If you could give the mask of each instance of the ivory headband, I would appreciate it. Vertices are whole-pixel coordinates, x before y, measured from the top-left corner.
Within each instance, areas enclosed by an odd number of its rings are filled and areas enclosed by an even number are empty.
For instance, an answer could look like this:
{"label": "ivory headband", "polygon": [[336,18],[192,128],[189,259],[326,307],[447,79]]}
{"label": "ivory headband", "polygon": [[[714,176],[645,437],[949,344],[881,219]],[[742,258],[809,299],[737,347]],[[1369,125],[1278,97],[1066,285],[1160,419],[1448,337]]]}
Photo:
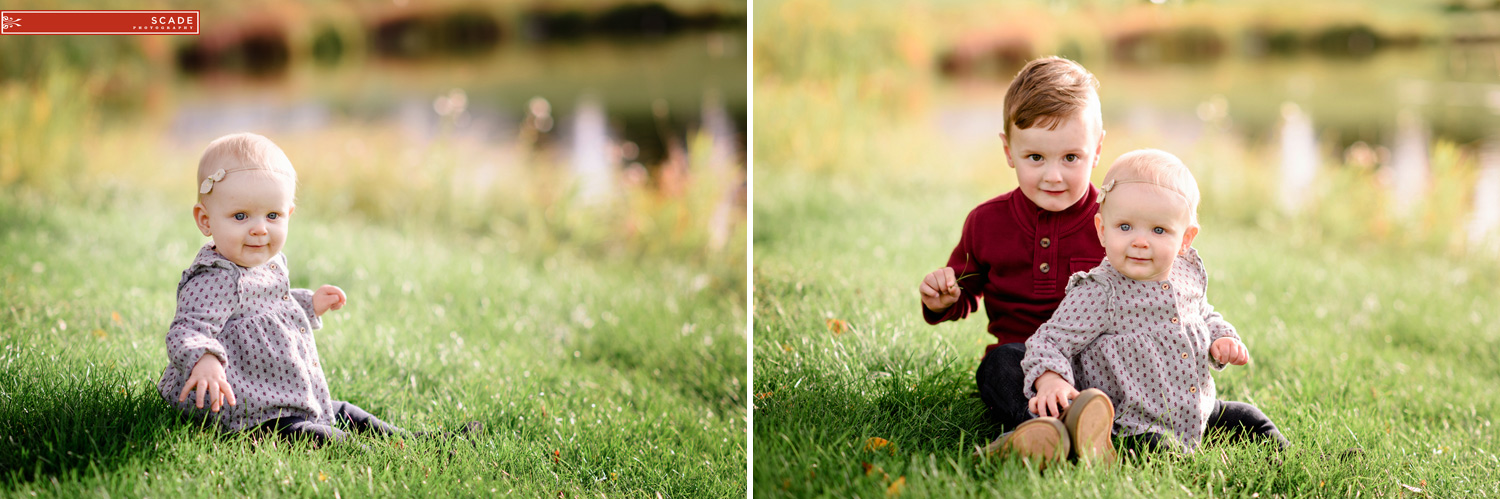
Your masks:
{"label": "ivory headband", "polygon": [[200,186],[200,194],[206,194],[210,193],[215,183],[223,180],[224,176],[228,173],[251,170],[261,170],[283,175],[285,174],[277,170],[252,167],[243,167],[239,168],[233,168],[228,170],[222,169],[217,170],[214,174],[210,175],[204,180]]}

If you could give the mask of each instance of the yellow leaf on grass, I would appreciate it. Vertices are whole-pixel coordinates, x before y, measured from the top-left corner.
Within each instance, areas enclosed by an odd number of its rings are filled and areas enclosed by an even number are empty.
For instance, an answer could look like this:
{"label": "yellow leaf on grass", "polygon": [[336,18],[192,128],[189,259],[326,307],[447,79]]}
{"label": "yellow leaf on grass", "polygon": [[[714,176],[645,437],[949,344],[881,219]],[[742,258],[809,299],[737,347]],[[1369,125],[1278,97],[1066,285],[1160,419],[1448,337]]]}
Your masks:
{"label": "yellow leaf on grass", "polygon": [[99,339],[105,339],[107,336],[107,332],[102,329],[95,329],[91,332],[93,336]]}
{"label": "yellow leaf on grass", "polygon": [[901,493],[906,481],[903,475],[889,485],[886,492],[888,496],[899,496]]}
{"label": "yellow leaf on grass", "polygon": [[878,437],[869,437],[864,444],[864,451],[875,451],[888,448],[891,444],[888,440]]}
{"label": "yellow leaf on grass", "polygon": [[769,397],[773,395],[774,391],[770,391],[766,392],[758,393],[755,395],[757,399],[764,399]]}
{"label": "yellow leaf on grass", "polygon": [[111,318],[114,323],[118,325],[123,324],[122,318],[117,311],[112,311]]}
{"label": "yellow leaf on grass", "polygon": [[836,335],[839,335],[845,332],[849,329],[849,325],[847,321],[836,319],[827,319],[826,324],[829,331]]}
{"label": "yellow leaf on grass", "polygon": [[320,482],[324,482],[329,478],[326,474],[319,470],[318,475],[318,481]]}

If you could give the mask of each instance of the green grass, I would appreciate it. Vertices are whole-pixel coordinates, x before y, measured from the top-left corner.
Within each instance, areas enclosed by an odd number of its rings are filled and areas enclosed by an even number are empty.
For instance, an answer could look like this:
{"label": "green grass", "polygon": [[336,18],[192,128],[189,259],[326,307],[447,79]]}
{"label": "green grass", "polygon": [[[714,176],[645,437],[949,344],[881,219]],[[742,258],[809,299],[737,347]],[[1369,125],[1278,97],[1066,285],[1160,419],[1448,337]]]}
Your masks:
{"label": "green grass", "polygon": [[487,427],[472,443],[366,437],[322,448],[228,435],[180,421],[155,391],[166,361],[164,335],[174,309],[175,283],[203,240],[177,196],[154,197],[149,190],[95,188],[74,199],[17,188],[0,192],[0,441],[0,495],[80,496],[394,496],[443,495],[737,497],[745,491],[745,305],[743,268],[635,252],[609,256],[559,243],[544,250],[491,233],[446,231],[440,223],[409,230],[300,210],[286,248],[295,287],[339,284],[349,295],[348,307],[328,314],[316,338],[332,393],[410,431],[439,430],[478,420]]}
{"label": "green grass", "polygon": [[[1493,385],[1500,376],[1500,290],[1493,284],[1500,267],[1490,258],[1467,262],[1419,252],[1324,244],[1274,221],[1269,228],[1243,228],[1208,217],[1196,245],[1210,267],[1210,301],[1238,328],[1253,356],[1253,364],[1216,373],[1220,398],[1255,403],[1280,426],[1296,447],[1273,466],[1270,451],[1252,444],[1209,446],[1191,456],[1094,471],[1067,464],[1041,475],[1018,462],[970,458],[972,450],[999,435],[976,395],[973,376],[989,336],[981,316],[933,327],[921,320],[916,289],[921,277],[944,263],[968,209],[1001,190],[1010,171],[995,167],[993,185],[975,185],[949,179],[923,179],[871,167],[869,174],[805,172],[757,164],[754,212],[754,489],[757,496],[880,497],[904,477],[903,496],[1261,496],[1402,496],[1415,486],[1431,496],[1500,497],[1500,436],[1493,425],[1500,402]],[[826,325],[829,318],[848,320],[850,331],[835,335]],[[876,452],[864,449],[869,437],[887,439],[892,445]],[[1364,456],[1341,461],[1337,456],[1357,446]]]}

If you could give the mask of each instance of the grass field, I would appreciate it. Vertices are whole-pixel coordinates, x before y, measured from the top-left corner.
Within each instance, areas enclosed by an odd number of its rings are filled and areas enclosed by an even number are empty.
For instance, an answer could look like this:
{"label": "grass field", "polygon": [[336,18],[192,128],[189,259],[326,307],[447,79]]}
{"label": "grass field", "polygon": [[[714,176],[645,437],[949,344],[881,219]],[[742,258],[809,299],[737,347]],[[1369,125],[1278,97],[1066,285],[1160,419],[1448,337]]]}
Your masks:
{"label": "grass field", "polygon": [[[866,176],[807,173],[757,168],[755,203],[754,488],[756,496],[879,497],[895,490],[907,496],[1250,496],[1500,496],[1500,436],[1493,424],[1500,400],[1492,385],[1500,374],[1500,291],[1493,282],[1500,270],[1493,261],[1469,262],[1408,252],[1352,249],[1320,244],[1286,231],[1217,225],[1209,219],[1195,244],[1210,267],[1209,300],[1241,331],[1254,363],[1216,373],[1221,399],[1253,402],[1271,416],[1296,447],[1273,466],[1270,451],[1251,444],[1211,446],[1183,459],[1160,459],[1101,472],[1068,465],[1039,476],[1017,461],[971,459],[970,453],[1000,433],[984,416],[972,377],[989,337],[981,316],[933,327],[922,321],[915,287],[922,276],[944,263],[967,210],[982,200],[978,188],[945,180],[883,181]],[[847,330],[837,334],[828,319],[847,321]],[[868,449],[871,437],[890,442],[884,448]],[[1350,448],[1363,449],[1363,457],[1339,458]]]}
{"label": "grass field", "polygon": [[441,223],[409,230],[298,211],[286,248],[295,288],[337,283],[350,295],[347,308],[326,314],[317,341],[332,393],[410,431],[441,430],[478,420],[487,428],[468,442],[359,437],[356,444],[319,448],[217,433],[181,422],[157,395],[155,384],[167,362],[163,338],[174,309],[175,283],[203,240],[178,197],[102,188],[71,198],[28,194],[26,189],[6,190],[0,203],[0,436],[0,496],[343,496],[510,495],[526,497],[738,497],[745,491],[745,304],[743,267],[632,253],[606,257],[564,244],[542,250],[515,239],[441,229]]}

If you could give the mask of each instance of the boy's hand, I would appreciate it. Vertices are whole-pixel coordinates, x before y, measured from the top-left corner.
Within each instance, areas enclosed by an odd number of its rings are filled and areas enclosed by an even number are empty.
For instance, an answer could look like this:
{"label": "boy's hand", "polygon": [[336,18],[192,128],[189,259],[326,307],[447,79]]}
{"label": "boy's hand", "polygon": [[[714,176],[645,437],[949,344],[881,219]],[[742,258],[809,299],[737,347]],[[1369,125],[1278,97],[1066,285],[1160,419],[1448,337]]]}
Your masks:
{"label": "boy's hand", "polygon": [[1061,417],[1062,411],[1067,409],[1071,401],[1078,396],[1079,392],[1060,375],[1052,371],[1048,371],[1036,379],[1034,384],[1038,394],[1028,402],[1028,408],[1031,413],[1041,416]]}
{"label": "boy's hand", "polygon": [[1221,363],[1241,366],[1247,364],[1250,359],[1248,352],[1241,342],[1232,338],[1224,337],[1213,342],[1210,348],[1210,355],[1216,360]]}
{"label": "boy's hand", "polygon": [[328,310],[339,310],[346,302],[346,295],[340,288],[330,285],[324,285],[318,289],[313,293],[312,300],[313,308],[316,315],[320,317]]}
{"label": "boy's hand", "polygon": [[226,400],[229,406],[236,406],[236,398],[227,380],[223,366],[215,355],[206,352],[195,365],[179,397],[179,402],[186,402],[189,393],[196,388],[197,392],[196,407],[200,409],[204,407],[204,396],[206,391],[210,396],[211,405],[211,412],[218,412]]}
{"label": "boy's hand", "polygon": [[944,267],[925,276],[920,286],[921,298],[923,305],[933,312],[942,312],[946,310],[959,300],[961,291],[953,269],[949,267]]}

